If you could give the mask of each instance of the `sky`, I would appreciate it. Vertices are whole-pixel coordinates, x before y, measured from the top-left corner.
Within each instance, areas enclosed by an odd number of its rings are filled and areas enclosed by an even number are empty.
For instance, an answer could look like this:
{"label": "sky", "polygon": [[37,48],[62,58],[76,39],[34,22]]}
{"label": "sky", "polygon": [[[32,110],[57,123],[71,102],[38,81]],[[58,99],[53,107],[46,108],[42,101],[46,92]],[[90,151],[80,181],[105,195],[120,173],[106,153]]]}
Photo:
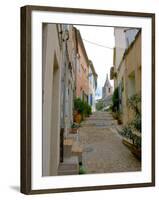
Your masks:
{"label": "sky", "polygon": [[[79,26],[74,26],[78,29],[79,29],[83,40],[88,57],[93,63],[98,76],[97,84],[98,84],[96,92],[100,96],[96,95],[96,99],[97,99],[101,98],[102,94],[102,88],[104,85],[106,79],[106,75],[108,72],[108,76],[110,79],[110,69],[113,65],[113,49],[115,45],[114,36],[114,28],[112,27],[107,27],[87,26],[81,26],[77,25]],[[102,46],[99,46],[91,43],[96,43]],[[113,81],[110,81],[110,82],[113,87]],[[107,48],[104,47],[109,47]]]}

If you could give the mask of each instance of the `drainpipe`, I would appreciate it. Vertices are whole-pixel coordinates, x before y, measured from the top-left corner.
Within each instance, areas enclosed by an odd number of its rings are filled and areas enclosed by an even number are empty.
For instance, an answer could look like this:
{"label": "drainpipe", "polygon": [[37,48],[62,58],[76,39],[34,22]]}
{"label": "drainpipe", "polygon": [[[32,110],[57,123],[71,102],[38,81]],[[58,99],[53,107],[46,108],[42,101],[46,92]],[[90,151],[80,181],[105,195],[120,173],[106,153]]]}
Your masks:
{"label": "drainpipe", "polygon": [[77,30],[74,26],[75,36],[75,46],[76,50],[74,51],[76,51],[76,55],[75,60],[76,58],[75,65],[75,92],[74,99],[76,96],[76,88],[77,74],[77,58],[78,48],[77,35]]}
{"label": "drainpipe", "polygon": [[62,127],[64,130],[64,137],[66,137],[67,133],[66,116],[65,118],[66,114],[66,94],[67,82],[66,84],[67,78],[66,80],[67,72],[67,65],[68,67],[67,58],[67,42],[69,39],[69,34],[67,29],[64,29],[62,32],[63,50],[62,48],[63,55],[62,60],[63,58],[63,65],[64,73],[63,80],[64,78],[63,83],[63,112],[62,123]]}

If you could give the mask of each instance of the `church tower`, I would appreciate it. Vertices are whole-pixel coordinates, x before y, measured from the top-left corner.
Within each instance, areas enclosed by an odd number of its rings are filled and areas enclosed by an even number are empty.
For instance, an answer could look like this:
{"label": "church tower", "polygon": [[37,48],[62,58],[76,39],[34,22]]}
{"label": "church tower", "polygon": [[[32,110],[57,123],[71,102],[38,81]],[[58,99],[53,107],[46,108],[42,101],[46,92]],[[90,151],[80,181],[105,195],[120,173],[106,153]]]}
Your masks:
{"label": "church tower", "polygon": [[113,87],[112,87],[108,78],[108,74],[106,74],[106,80],[104,85],[102,89],[102,99],[106,99],[108,96],[112,95],[113,91]]}

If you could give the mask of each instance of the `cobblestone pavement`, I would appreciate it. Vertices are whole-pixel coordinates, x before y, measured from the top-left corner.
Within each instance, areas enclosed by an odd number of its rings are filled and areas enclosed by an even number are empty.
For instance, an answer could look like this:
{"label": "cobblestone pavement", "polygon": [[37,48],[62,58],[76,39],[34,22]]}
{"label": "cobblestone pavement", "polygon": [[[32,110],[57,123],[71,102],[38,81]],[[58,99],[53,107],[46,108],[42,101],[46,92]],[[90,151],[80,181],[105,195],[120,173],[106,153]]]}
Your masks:
{"label": "cobblestone pavement", "polygon": [[113,119],[110,113],[106,112],[100,112],[96,112],[83,122],[79,130],[79,134],[80,142],[83,148],[83,165],[86,170],[86,173],[103,173],[120,172],[137,171],[141,171],[141,162],[134,157],[134,156],[126,146],[122,144],[122,140],[121,136],[117,132],[116,127],[117,125],[116,120]]}

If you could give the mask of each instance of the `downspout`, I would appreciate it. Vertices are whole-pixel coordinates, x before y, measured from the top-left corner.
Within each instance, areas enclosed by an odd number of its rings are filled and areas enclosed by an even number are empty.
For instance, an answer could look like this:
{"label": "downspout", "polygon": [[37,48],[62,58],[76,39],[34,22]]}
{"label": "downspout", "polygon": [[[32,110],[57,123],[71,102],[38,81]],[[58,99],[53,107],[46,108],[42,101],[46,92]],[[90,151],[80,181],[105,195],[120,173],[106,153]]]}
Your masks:
{"label": "downspout", "polygon": [[74,26],[75,34],[75,47],[76,51],[76,55],[75,59],[76,57],[75,68],[75,89],[74,100],[76,97],[76,91],[77,77],[77,58],[78,48],[77,35],[77,30]]}
{"label": "downspout", "polygon": [[65,29],[64,28],[63,35],[63,39],[62,37],[63,43],[63,56],[64,62],[63,60],[64,68],[64,82],[63,86],[64,84],[63,89],[64,89],[63,92],[63,107],[64,105],[63,114],[63,123],[64,133],[64,137],[66,137],[67,133],[66,127],[67,129],[66,122],[66,105],[67,107],[66,102],[66,96],[67,82],[66,84],[67,78],[67,65],[68,67],[67,58],[68,58],[67,53],[67,42],[69,38],[69,35],[65,35],[66,33],[68,34],[67,30]]}
{"label": "downspout", "polygon": [[64,154],[64,148],[63,144],[65,131],[65,111],[66,113],[65,108],[65,103],[66,89],[65,91],[66,85],[66,62],[65,64],[66,56],[66,52],[63,51],[66,50],[67,42],[68,38],[62,37],[64,36],[63,34],[65,30],[61,30],[62,42],[62,67],[63,65],[62,69],[64,70],[63,76],[61,80],[63,82],[62,86],[63,96],[62,107],[63,105],[63,112],[61,118],[62,118],[61,120],[61,124],[60,139],[60,162],[63,162]]}

